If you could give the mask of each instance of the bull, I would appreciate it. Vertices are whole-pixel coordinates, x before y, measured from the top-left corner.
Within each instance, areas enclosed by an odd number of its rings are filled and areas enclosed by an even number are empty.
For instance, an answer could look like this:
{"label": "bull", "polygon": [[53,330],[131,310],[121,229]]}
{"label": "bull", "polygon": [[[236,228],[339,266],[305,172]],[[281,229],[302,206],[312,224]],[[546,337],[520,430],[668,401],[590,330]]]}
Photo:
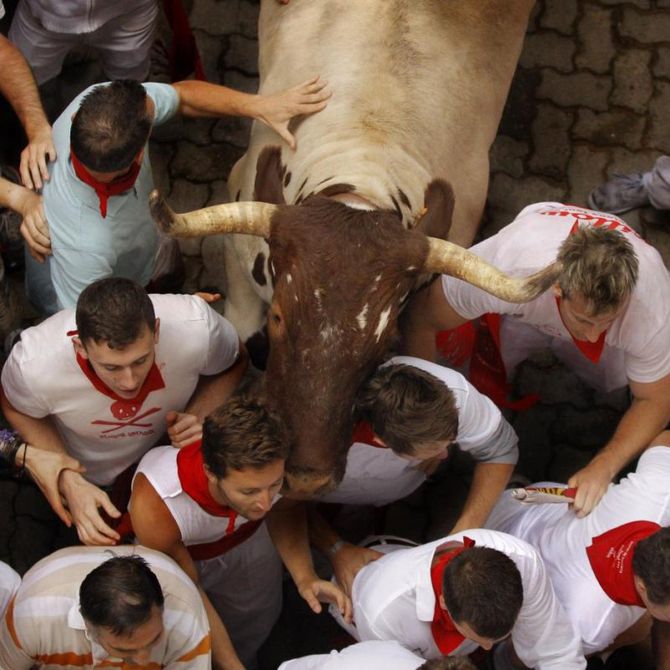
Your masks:
{"label": "bull", "polygon": [[533,3],[529,0],[368,0],[364,2],[291,0],[287,6],[263,1],[259,24],[260,92],[274,92],[317,71],[332,84],[333,96],[326,110],[296,123],[297,150],[276,146],[278,140],[266,126],[254,123],[247,152],[232,169],[228,185],[235,202],[177,215],[156,195],[152,196],[154,217],[169,235],[188,236],[234,233],[225,237],[226,313],[246,340],[261,328],[267,306],[267,330],[270,347],[265,378],[268,402],[284,417],[295,438],[287,468],[292,488],[302,490],[328,485],[343,462],[353,426],[353,401],[357,388],[385,356],[397,332],[397,317],[406,296],[432,273],[450,273],[509,301],[524,302],[550,287],[558,273],[554,265],[525,280],[505,276],[464,249],[474,238],[483,210],[488,182],[488,152],[496,132]]}

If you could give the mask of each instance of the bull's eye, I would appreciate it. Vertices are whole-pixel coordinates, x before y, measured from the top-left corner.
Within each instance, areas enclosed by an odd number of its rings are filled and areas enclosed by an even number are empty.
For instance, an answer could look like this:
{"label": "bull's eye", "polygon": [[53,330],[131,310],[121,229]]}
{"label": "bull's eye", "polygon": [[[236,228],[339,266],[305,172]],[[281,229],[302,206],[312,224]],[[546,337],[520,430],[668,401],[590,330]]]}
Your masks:
{"label": "bull's eye", "polygon": [[281,317],[279,313],[273,311],[272,313],[271,311],[271,318],[273,322],[274,323],[278,325],[281,323]]}

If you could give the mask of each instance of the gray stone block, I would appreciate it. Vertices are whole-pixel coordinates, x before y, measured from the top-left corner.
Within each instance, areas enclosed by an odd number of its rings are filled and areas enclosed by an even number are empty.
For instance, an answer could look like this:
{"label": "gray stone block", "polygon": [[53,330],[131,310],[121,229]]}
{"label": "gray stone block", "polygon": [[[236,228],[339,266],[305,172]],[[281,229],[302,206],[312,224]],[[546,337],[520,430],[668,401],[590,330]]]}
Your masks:
{"label": "gray stone block", "polygon": [[670,34],[670,13],[661,10],[642,12],[636,9],[626,7],[623,11],[623,18],[618,24],[618,29],[622,37],[631,38],[642,44],[666,43]]}
{"label": "gray stone block", "polygon": [[653,83],[650,68],[651,52],[638,49],[630,49],[620,53],[614,63],[614,88],[610,99],[611,103],[629,108],[640,114],[645,114],[653,91]]}
{"label": "gray stone block", "polygon": [[521,177],[524,172],[524,159],[529,155],[529,147],[526,142],[518,141],[510,137],[503,135],[498,135],[491,149],[490,160],[491,173],[503,172],[513,177]]}
{"label": "gray stone block", "polygon": [[578,5],[576,0],[545,0],[544,5],[544,11],[542,12],[539,24],[542,28],[547,28],[552,29],[567,35],[572,35],[574,31],[574,27],[578,12]]}
{"label": "gray stone block", "polygon": [[578,24],[578,52],[574,61],[578,68],[584,68],[599,73],[604,73],[608,72],[616,51],[612,38],[611,11],[592,4],[585,4],[582,17]]}
{"label": "gray stone block", "polygon": [[668,78],[670,75],[670,47],[663,46],[656,49],[656,59],[653,66],[653,73],[655,77],[661,77]]}
{"label": "gray stone block", "polygon": [[184,178],[190,181],[206,183],[215,179],[226,179],[233,164],[242,154],[241,150],[225,144],[213,144],[202,147],[186,141],[177,142],[177,150],[170,167],[170,172],[173,178]]}
{"label": "gray stone block", "polygon": [[212,138],[214,142],[225,142],[244,149],[248,146],[249,136],[252,123],[250,119],[241,117],[225,117],[216,122],[212,132]]}
{"label": "gray stone block", "polygon": [[575,139],[584,140],[597,146],[622,145],[631,149],[635,149],[640,146],[645,126],[645,116],[637,115],[630,110],[618,109],[600,113],[584,108],[578,111],[577,122],[572,131],[572,135]]}
{"label": "gray stone block", "polygon": [[171,181],[169,173],[169,167],[171,159],[175,152],[174,147],[170,144],[151,141],[149,150],[154,183],[159,192],[166,197],[169,195],[171,188]]}
{"label": "gray stone block", "polygon": [[646,146],[659,150],[666,154],[670,154],[670,124],[668,121],[668,111],[670,108],[670,83],[657,81],[655,85],[655,92],[650,102],[649,107],[650,126],[646,141]]}
{"label": "gray stone block", "polygon": [[592,147],[576,145],[573,149],[569,163],[567,173],[569,188],[566,201],[577,205],[586,205],[588,195],[593,188],[602,182],[609,155],[607,152],[596,152]]}
{"label": "gray stone block", "polygon": [[573,59],[576,49],[576,43],[571,38],[552,32],[540,32],[527,36],[520,60],[520,65],[525,68],[546,67],[551,67],[563,72],[569,72],[574,69]]}
{"label": "gray stone block", "polygon": [[233,68],[240,70],[250,76],[258,77],[258,43],[256,39],[252,39],[239,35],[234,35],[230,37],[229,46],[224,58],[226,69]]}
{"label": "gray stone block", "polygon": [[563,177],[570,155],[569,129],[573,122],[574,114],[549,104],[541,103],[538,105],[537,116],[532,126],[533,145],[535,149],[528,164],[532,172],[553,177],[559,179]]}
{"label": "gray stone block", "polygon": [[608,107],[608,99],[612,86],[612,81],[610,77],[586,72],[580,72],[568,75],[562,74],[543,67],[542,71],[542,80],[537,92],[538,98],[549,100],[560,106],[568,107],[573,106],[584,106],[599,111],[605,111]]}

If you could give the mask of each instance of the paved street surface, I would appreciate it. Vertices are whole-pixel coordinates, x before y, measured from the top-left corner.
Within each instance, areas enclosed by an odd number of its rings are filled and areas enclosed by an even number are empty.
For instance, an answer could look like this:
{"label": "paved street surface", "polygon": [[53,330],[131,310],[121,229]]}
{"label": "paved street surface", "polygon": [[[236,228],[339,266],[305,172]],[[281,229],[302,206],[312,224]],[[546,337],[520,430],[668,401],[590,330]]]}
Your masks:
{"label": "paved street surface", "polygon": [[[492,149],[490,189],[482,235],[489,235],[508,223],[524,205],[545,199],[583,205],[590,190],[613,172],[645,171],[660,154],[670,153],[670,0],[541,0],[533,13],[525,45],[498,137]],[[521,365],[513,385],[516,395],[539,392],[542,400],[527,412],[508,415],[521,438],[520,472],[531,480],[548,479],[562,481],[586,463],[611,434],[627,402],[627,394],[598,395],[588,388],[547,354]],[[150,148],[157,185],[178,212],[227,201],[226,176],[244,150],[249,126],[244,120],[218,120],[177,120],[158,130]],[[256,3],[249,0],[194,0],[189,3],[191,23],[209,80],[249,91],[257,89]],[[450,469],[413,496],[383,512],[361,510],[339,519],[355,540],[375,529],[424,540],[438,537],[449,529],[467,485],[468,464],[456,458]],[[0,480],[0,556],[22,572],[39,557],[73,538],[55,526],[52,514],[33,486]],[[312,617],[287,584],[287,608],[263,656],[263,668],[274,668],[281,659],[346,644],[346,636],[334,627],[327,615]],[[647,208],[624,215],[625,220],[660,250],[667,262],[670,254],[670,217]],[[182,244],[187,270],[186,291],[212,285],[205,266],[217,255],[214,241],[190,240]],[[55,110],[77,92],[83,75],[91,81],[99,74],[95,64],[78,64],[44,89],[48,105]],[[647,668],[643,659],[611,658],[607,668]],[[169,40],[169,30],[161,29],[162,39]]]}

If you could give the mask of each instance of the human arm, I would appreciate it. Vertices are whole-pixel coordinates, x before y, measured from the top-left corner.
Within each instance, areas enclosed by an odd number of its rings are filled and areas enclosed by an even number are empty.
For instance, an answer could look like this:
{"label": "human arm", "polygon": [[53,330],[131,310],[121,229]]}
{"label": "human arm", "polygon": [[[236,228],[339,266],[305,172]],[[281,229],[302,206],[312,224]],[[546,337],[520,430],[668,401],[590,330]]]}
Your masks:
{"label": "human arm", "polygon": [[150,548],[163,552],[173,558],[193,581],[201,595],[210,626],[213,667],[218,670],[243,670],[244,667],[239,659],[224,625],[200,583],[196,565],[183,542],[178,525],[166,505],[148,480],[142,473],[138,473],[134,480],[129,509],[134,533],[139,543]]}
{"label": "human arm", "polygon": [[307,510],[308,518],[309,536],[311,544],[330,560],[335,577],[347,595],[351,598],[353,582],[358,571],[371,562],[380,558],[383,554],[374,550],[357,546],[343,540],[339,536],[313,505],[308,505]]}
{"label": "human arm", "polygon": [[193,80],[178,82],[173,84],[179,95],[179,111],[186,116],[197,117],[215,117],[225,115],[249,117],[261,121],[278,133],[293,150],[297,144],[287,125],[294,116],[312,114],[324,109],[331,94],[327,88],[327,84],[317,76],[292,87],[272,94],[250,94],[206,82]]}
{"label": "human arm", "polygon": [[10,102],[25,130],[29,143],[21,155],[20,173],[24,185],[32,189],[42,188],[43,179],[48,179],[47,158],[51,161],[56,160],[56,151],[53,143],[50,125],[43,110],[35,80],[28,64],[19,50],[4,36],[0,34],[0,61],[3,67],[0,77],[0,93]]}
{"label": "human arm", "polygon": [[346,622],[351,622],[351,601],[337,585],[319,578],[314,569],[309,548],[307,525],[306,507],[303,502],[290,500],[284,498],[274,505],[267,517],[268,530],[277,550],[292,578],[300,595],[317,615],[322,610],[320,600],[333,603],[338,607]]}
{"label": "human arm", "polygon": [[[56,513],[66,525],[75,524],[80,539],[84,544],[95,545],[111,545],[120,539],[119,535],[105,523],[99,512],[100,507],[111,517],[117,517],[121,514],[114,506],[105,492],[85,479],[81,474],[84,469],[76,460],[69,457],[62,439],[50,417],[34,418],[17,410],[3,393],[0,402],[4,415],[10,424],[32,448],[27,451],[26,469],[42,491]],[[61,499],[61,493],[65,501],[65,506]]]}
{"label": "human arm", "polygon": [[20,230],[28,246],[29,253],[37,260],[41,262],[45,261],[45,256],[51,253],[48,226],[43,208],[42,197],[25,187],[13,183],[0,176],[0,206],[7,207],[19,213],[23,218]]}
{"label": "human arm", "polygon": [[623,467],[642,452],[666,425],[670,419],[670,374],[657,381],[649,383],[629,382],[633,398],[632,404],[621,419],[612,438],[594,457],[588,465],[577,472],[568,481],[568,486],[577,489],[573,508],[580,518],[590,513],[603,496],[612,480]]}
{"label": "human arm", "polygon": [[480,528],[484,526],[485,522],[499,497],[504,490],[514,469],[514,464],[487,462],[478,462],[475,466],[471,486],[463,509],[459,518],[449,534],[455,533],[472,528]]}

